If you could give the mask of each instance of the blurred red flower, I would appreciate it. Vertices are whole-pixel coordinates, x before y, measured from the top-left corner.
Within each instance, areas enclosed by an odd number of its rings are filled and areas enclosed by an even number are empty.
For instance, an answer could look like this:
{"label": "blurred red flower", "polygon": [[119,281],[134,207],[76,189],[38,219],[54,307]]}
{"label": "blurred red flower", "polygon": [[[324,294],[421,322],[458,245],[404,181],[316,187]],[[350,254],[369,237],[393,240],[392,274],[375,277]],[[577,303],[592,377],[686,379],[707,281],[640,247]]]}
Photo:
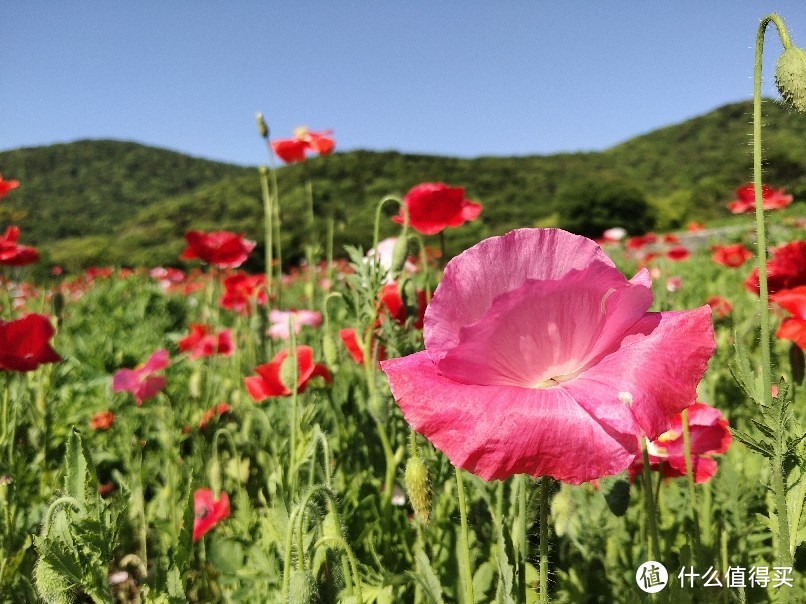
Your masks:
{"label": "blurred red flower", "polygon": [[[364,361],[364,354],[362,346],[359,342],[356,332],[354,328],[345,328],[339,330],[339,337],[353,360],[359,365],[363,365]],[[386,359],[386,352],[384,346],[378,344],[377,351],[377,361],[379,362]],[[373,338],[370,345],[374,346],[375,339]]]}
{"label": "blurred red flower", "polygon": [[[753,183],[748,183],[736,189],[736,199],[727,204],[728,209],[734,214],[747,213],[751,213],[755,211],[755,196]],[[792,195],[787,195],[784,189],[774,189],[768,185],[762,184],[762,205],[764,210],[780,209],[789,205],[793,199]]]}
{"label": "blurred red flower", "polygon": [[16,180],[4,180],[0,173],[0,199],[4,198],[10,191],[18,187],[20,183]]}
{"label": "blurred red flower", "polygon": [[259,305],[265,305],[268,299],[265,287],[265,274],[252,275],[239,271],[225,278],[224,283],[225,291],[219,303],[223,308],[244,314],[249,311],[253,302]]}
{"label": "blurred red flower", "polygon": [[[785,244],[773,250],[767,264],[767,278],[768,290],[770,294],[785,289],[791,289],[801,285],[806,285],[806,241],[801,240]],[[755,268],[745,281],[745,288],[754,293],[759,294],[759,283],[758,268]]]}
{"label": "blurred red flower", "polygon": [[235,348],[232,336],[231,330],[225,329],[217,334],[215,334],[212,326],[208,325],[192,323],[190,327],[192,333],[179,341],[178,344],[180,351],[185,352],[190,351],[190,359],[197,359],[201,357],[207,357],[216,354],[227,356],[231,355]]}
{"label": "blurred red flower", "polygon": [[239,266],[248,258],[249,254],[255,246],[256,242],[248,240],[237,234],[229,231],[216,231],[207,233],[200,231],[190,231],[185,234],[187,247],[180,256],[180,259],[200,259],[207,263],[220,268],[235,268]]}
{"label": "blurred red flower", "polygon": [[690,257],[690,252],[686,247],[678,245],[672,248],[667,251],[667,258],[673,261],[681,261],[685,260]]}
{"label": "blurred red flower", "polygon": [[0,370],[17,371],[32,371],[42,364],[61,361],[61,357],[53,349],[49,342],[55,331],[49,320],[45,315],[37,314],[29,314],[19,319],[11,321],[0,321]]}
{"label": "blurred red flower", "polygon": [[[460,187],[451,187],[443,183],[422,183],[412,188],[403,198],[403,202],[408,210],[410,226],[420,233],[427,235],[437,234],[448,227],[457,227],[478,217],[482,210],[481,204],[465,199],[464,194],[464,189]],[[401,206],[399,214],[392,219],[397,223],[404,224],[404,211]]]}
{"label": "blurred red flower", "polygon": [[286,163],[303,162],[306,158],[306,151],[312,151],[320,155],[330,154],[335,149],[335,142],[331,135],[333,131],[329,130],[319,132],[311,131],[304,127],[295,129],[294,138],[286,139],[276,139],[271,141],[271,146],[277,156]]}
{"label": "blurred red flower", "polygon": [[625,245],[627,249],[632,250],[637,250],[642,248],[647,245],[657,242],[657,235],[651,232],[640,236],[635,236],[628,238]]}
{"label": "blurred red flower", "polygon": [[17,244],[17,240],[21,231],[15,226],[9,226],[3,235],[0,239],[0,265],[15,266],[23,266],[35,262],[39,260],[39,255],[36,249],[32,247]]}
{"label": "blurred red flower", "polygon": [[212,489],[208,488],[202,488],[196,490],[194,494],[194,505],[195,515],[193,531],[193,541],[196,542],[205,534],[211,530],[217,523],[229,517],[231,512],[229,498],[227,493],[223,491],[219,494],[219,499],[215,499]]}
{"label": "blurred red flower", "polygon": [[101,411],[94,414],[90,421],[90,428],[94,430],[105,430],[111,427],[115,420],[116,416],[112,411],[106,410],[108,411]]}
{"label": "blurred red flower", "polygon": [[227,403],[223,402],[206,410],[203,414],[200,420],[199,427],[200,429],[204,429],[208,423],[209,423],[216,417],[230,412],[233,408]]}
{"label": "blurred red flower", "polygon": [[[688,417],[692,470],[696,483],[704,483],[716,473],[718,463],[710,456],[726,452],[732,440],[727,421],[719,410],[701,402],[697,402],[688,408]],[[685,454],[682,417],[682,413],[673,418],[671,429],[648,444],[648,449],[651,469],[659,471],[666,477],[679,477],[686,476]],[[643,468],[643,460],[637,456],[635,462],[628,468],[631,479],[640,474]]]}
{"label": "blurred red flower", "polygon": [[718,320],[726,317],[732,312],[732,304],[728,299],[718,296],[710,296],[706,302],[712,308],[713,317]]}
{"label": "blurred red flower", "polygon": [[[284,369],[290,366],[285,364],[289,354],[289,350],[285,349],[277,353],[270,362],[258,366],[254,369],[258,375],[244,378],[246,388],[256,403],[269,397],[288,396],[292,394],[291,388],[294,384],[288,384],[283,380],[284,376],[289,382],[293,379],[283,375]],[[297,392],[304,392],[310,379],[316,376],[323,377],[328,384],[332,380],[327,368],[322,364],[314,364],[313,359],[313,349],[309,346],[302,345],[297,347],[297,370],[298,374],[297,387]]]}
{"label": "blurred red flower", "polygon": [[699,222],[695,221],[690,221],[686,228],[688,232],[698,232],[703,230],[706,228],[704,223]]}
{"label": "blurred red flower", "polygon": [[113,381],[113,392],[129,392],[134,395],[137,406],[141,406],[144,401],[154,397],[165,387],[166,377],[153,375],[157,372],[169,366],[169,352],[164,349],[159,349],[152,354],[146,362],[133,369],[121,369],[114,374]]}
{"label": "blurred red flower", "polygon": [[[380,294],[382,306],[386,308],[391,318],[395,320],[398,324],[403,325],[407,318],[408,312],[398,288],[397,283],[387,283],[381,290]],[[414,321],[413,326],[418,329],[422,329],[426,307],[426,293],[422,290],[416,291],[417,299],[417,316]]]}
{"label": "blurred red flower", "polygon": [[782,290],[771,296],[771,300],[775,301],[777,304],[791,313],[792,317],[788,317],[783,320],[776,334],[777,337],[793,341],[800,348],[806,350],[806,286],[800,286],[792,289]]}
{"label": "blurred red flower", "polygon": [[712,247],[713,254],[711,259],[717,263],[729,267],[739,267],[748,260],[753,257],[753,253],[740,243],[726,245]]}

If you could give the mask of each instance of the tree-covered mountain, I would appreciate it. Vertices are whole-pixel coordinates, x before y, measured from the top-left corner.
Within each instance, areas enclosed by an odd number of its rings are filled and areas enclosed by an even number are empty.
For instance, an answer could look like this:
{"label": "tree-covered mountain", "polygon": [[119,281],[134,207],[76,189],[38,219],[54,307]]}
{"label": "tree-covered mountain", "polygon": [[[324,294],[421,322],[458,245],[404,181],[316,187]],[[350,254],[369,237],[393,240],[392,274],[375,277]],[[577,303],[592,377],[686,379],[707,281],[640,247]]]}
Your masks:
{"label": "tree-covered mountain", "polygon": [[[302,243],[314,235],[323,241],[332,217],[337,254],[345,243],[370,246],[375,207],[384,195],[402,195],[412,186],[423,181],[439,181],[465,187],[467,196],[485,205],[480,220],[448,233],[448,252],[460,250],[484,237],[519,227],[557,224],[561,214],[557,201],[567,198],[569,187],[584,179],[607,179],[642,191],[654,211],[657,229],[675,228],[692,219],[710,221],[729,217],[725,205],[736,187],[750,179],[751,161],[749,142],[751,103],[730,104],[696,118],[634,138],[605,151],[521,157],[487,157],[463,159],[384,152],[352,151],[313,159],[278,170],[284,248],[290,261],[299,258]],[[73,143],[0,152],[0,173],[23,184],[0,204],[0,227],[13,222],[22,228],[22,242],[39,246],[45,260],[75,269],[92,264],[176,264],[186,229],[234,230],[261,242],[263,213],[258,170],[205,160],[129,142],[81,141]],[[799,200],[806,200],[806,117],[771,101],[764,104],[765,182],[786,187]],[[310,178],[317,220],[313,233],[305,227],[306,183]],[[382,235],[392,234],[398,228],[389,220],[382,220]],[[386,213],[396,213],[392,203]]]}

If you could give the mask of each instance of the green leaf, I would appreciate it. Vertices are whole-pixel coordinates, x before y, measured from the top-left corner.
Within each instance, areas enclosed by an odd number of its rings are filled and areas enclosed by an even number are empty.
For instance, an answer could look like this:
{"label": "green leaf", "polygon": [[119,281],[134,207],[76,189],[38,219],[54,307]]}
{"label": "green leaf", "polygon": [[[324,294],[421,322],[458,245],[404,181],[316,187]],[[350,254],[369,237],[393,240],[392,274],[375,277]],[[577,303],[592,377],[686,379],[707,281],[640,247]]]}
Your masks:
{"label": "green leaf", "polygon": [[411,574],[421,586],[427,597],[427,601],[436,604],[443,604],[443,598],[442,587],[432,567],[429,559],[426,553],[422,548],[418,548],[415,553],[415,557],[417,572]]}

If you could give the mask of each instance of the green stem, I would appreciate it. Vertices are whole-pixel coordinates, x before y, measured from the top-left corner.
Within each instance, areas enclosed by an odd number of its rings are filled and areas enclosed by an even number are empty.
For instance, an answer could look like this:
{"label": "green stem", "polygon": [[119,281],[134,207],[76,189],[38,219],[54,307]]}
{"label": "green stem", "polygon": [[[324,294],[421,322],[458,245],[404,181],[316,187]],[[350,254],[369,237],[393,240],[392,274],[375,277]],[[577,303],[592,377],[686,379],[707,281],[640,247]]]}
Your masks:
{"label": "green stem", "polygon": [[[700,518],[697,512],[696,502],[695,481],[691,451],[691,447],[690,430],[688,418],[688,409],[683,409],[682,414],[683,437],[684,443],[684,456],[688,487],[689,497],[689,504],[688,506],[692,513],[693,528],[694,560],[699,561],[701,544],[700,529]],[[706,525],[709,519],[705,519]]]}
{"label": "green stem", "polygon": [[526,520],[527,508],[527,477],[521,474],[517,476],[518,500],[518,522],[515,534],[518,536],[519,546],[518,582],[519,588],[519,603],[526,604],[526,568],[529,554],[528,549],[527,518]]}
{"label": "green stem", "polygon": [[[763,210],[762,182],[761,103],[761,77],[764,36],[767,25],[771,22],[775,24],[784,49],[789,48],[791,44],[782,20],[774,13],[762,19],[757,32],[755,52],[753,109],[753,175],[756,215],[759,279],[759,307],[761,327],[761,342],[762,396],[766,406],[772,407],[771,382],[771,356],[769,302],[767,275],[766,234]],[[786,565],[791,561],[790,550],[790,534],[786,501],[786,487],[782,468],[784,452],[782,438],[776,438],[772,463],[773,475],[772,484],[775,503],[777,510],[779,546],[778,561],[779,565]]]}
{"label": "green stem", "polygon": [[268,183],[268,171],[265,167],[261,166],[260,170],[262,194],[264,205],[264,244],[266,287],[268,298],[271,301],[273,285],[272,281],[273,261],[273,206]]}
{"label": "green stem", "polygon": [[649,457],[646,443],[646,439],[642,439],[643,471],[642,469],[643,483],[643,489],[645,497],[645,514],[647,526],[647,531],[649,539],[649,558],[656,561],[660,554],[658,530],[656,519],[656,511],[655,504],[652,492],[652,486]]}
{"label": "green stem", "polygon": [[540,590],[539,594],[541,604],[547,604],[549,600],[548,595],[548,561],[549,549],[548,520],[549,504],[548,499],[550,478],[544,475],[541,480],[540,507],[540,536],[539,553],[540,551],[539,586]]}
{"label": "green stem", "polygon": [[298,425],[298,399],[299,373],[296,338],[294,322],[293,318],[289,318],[289,335],[290,349],[289,356],[292,360],[293,381],[292,390],[291,412],[290,427],[290,452],[288,472],[288,477],[289,497],[292,497],[295,489],[297,473],[296,470],[296,445]]}
{"label": "green stem", "polygon": [[356,560],[353,551],[343,538],[332,536],[323,536],[314,544],[314,549],[327,544],[332,543],[338,546],[346,555],[348,559],[353,580],[355,584],[355,594],[357,604],[363,604],[363,598]]}
{"label": "green stem", "polygon": [[455,470],[457,485],[460,515],[461,531],[460,535],[461,539],[460,547],[461,561],[464,577],[464,584],[465,604],[474,604],[473,579],[470,557],[468,533],[467,514],[467,508],[462,475],[462,471],[458,466]]}

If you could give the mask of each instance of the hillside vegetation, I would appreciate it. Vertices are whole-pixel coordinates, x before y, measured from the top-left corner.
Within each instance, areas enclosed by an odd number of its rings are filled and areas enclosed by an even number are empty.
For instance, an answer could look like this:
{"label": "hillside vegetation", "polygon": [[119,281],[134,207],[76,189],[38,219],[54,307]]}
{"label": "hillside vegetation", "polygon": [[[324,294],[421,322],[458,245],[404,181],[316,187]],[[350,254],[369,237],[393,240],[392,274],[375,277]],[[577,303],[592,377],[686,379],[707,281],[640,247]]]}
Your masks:
{"label": "hillside vegetation", "polygon": [[[464,186],[468,197],[485,205],[481,219],[447,235],[448,253],[458,251],[482,238],[518,227],[557,225],[559,193],[581,179],[605,178],[641,191],[654,209],[656,229],[677,228],[689,220],[720,221],[730,217],[724,204],[731,199],[734,188],[750,179],[750,102],[727,105],[699,117],[636,137],[605,151],[541,156],[462,159],[385,152],[353,151],[316,158],[278,170],[285,256],[290,262],[299,259],[301,244],[309,236],[304,227],[305,181],[311,180],[317,217],[316,234],[324,241],[329,219],[333,219],[336,254],[346,242],[370,246],[375,205],[384,195],[401,195],[418,182],[437,181]],[[60,264],[73,271],[92,264],[152,265],[177,263],[186,229],[230,229],[262,242],[262,204],[258,170],[205,160],[132,142],[88,141],[0,152],[0,173],[23,184],[0,205],[0,226],[13,223],[22,227],[22,242],[38,246],[46,263]],[[764,103],[766,169],[764,181],[787,188],[799,203],[806,199],[806,116],[788,111],[775,102]],[[395,225],[384,220],[382,235],[394,233]],[[256,135],[256,159],[263,153]]]}

